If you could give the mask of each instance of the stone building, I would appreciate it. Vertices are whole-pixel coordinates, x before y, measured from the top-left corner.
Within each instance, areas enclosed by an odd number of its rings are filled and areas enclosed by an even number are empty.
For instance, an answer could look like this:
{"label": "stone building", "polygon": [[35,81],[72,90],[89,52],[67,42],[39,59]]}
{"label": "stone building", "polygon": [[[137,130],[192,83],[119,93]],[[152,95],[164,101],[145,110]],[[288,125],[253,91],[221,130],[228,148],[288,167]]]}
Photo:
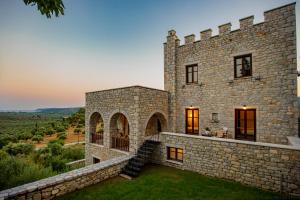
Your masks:
{"label": "stone building", "polygon": [[[196,41],[194,34],[184,37],[185,42],[181,45],[174,29],[168,32],[167,40],[164,44],[164,90],[160,90],[137,86],[86,93],[86,164],[95,163],[125,154],[134,153],[147,137],[153,137],[159,132],[169,132],[199,136],[222,137],[229,140],[245,140],[258,143],[267,143],[288,144],[288,136],[295,136],[298,130],[297,93],[296,35],[295,3],[287,5],[264,12],[264,22],[253,24],[254,17],[250,16],[239,20],[240,28],[236,30],[231,30],[231,22],[219,26],[219,34],[212,37],[212,30],[208,29],[200,32],[200,40]],[[184,151],[174,148],[168,149],[167,156],[181,159]],[[187,137],[192,141],[194,137]],[[163,142],[168,145],[168,140]]]}

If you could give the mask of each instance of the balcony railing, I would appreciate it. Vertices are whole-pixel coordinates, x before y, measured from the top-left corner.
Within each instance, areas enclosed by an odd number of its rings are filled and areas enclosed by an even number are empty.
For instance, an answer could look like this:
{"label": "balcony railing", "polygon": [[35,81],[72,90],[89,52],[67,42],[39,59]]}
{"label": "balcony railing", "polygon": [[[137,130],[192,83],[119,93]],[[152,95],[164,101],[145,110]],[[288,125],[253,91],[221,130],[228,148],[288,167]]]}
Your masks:
{"label": "balcony railing", "polygon": [[111,147],[119,150],[125,151],[129,151],[129,138],[125,138],[117,136],[111,136]]}
{"label": "balcony railing", "polygon": [[103,134],[91,134],[91,143],[100,144],[98,145],[103,145]]}

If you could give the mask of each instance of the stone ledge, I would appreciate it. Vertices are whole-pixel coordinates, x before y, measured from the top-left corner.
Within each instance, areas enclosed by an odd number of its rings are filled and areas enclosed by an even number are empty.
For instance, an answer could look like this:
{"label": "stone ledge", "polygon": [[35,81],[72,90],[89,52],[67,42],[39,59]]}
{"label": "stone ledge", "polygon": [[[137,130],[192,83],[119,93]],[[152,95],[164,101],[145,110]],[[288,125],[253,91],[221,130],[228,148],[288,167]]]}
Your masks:
{"label": "stone ledge", "polygon": [[82,176],[110,167],[120,164],[125,161],[129,160],[132,156],[121,156],[123,157],[114,158],[97,164],[91,165],[65,173],[33,182],[12,188],[6,190],[0,191],[0,199],[3,199],[19,195],[19,194],[23,194],[32,192],[36,190],[40,190],[50,186],[54,186],[65,181],[73,180]]}
{"label": "stone ledge", "polygon": [[259,142],[245,141],[241,140],[229,139],[213,137],[208,137],[197,135],[190,135],[182,133],[160,132],[162,133],[160,134],[175,136],[191,138],[208,140],[215,141],[233,143],[244,144],[260,146],[271,147],[284,149],[299,150],[300,150],[300,146],[295,146],[278,144],[268,143]]}

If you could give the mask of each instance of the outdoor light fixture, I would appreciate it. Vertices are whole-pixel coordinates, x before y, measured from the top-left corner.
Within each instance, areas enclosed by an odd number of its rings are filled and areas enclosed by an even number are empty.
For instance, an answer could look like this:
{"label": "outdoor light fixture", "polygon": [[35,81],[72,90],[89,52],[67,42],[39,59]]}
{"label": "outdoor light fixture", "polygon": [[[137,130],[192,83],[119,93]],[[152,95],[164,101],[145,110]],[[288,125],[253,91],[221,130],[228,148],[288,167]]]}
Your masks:
{"label": "outdoor light fixture", "polygon": [[243,105],[243,109],[246,110],[247,106],[246,108],[246,105]]}
{"label": "outdoor light fixture", "polygon": [[193,105],[190,105],[190,108],[193,108]]}

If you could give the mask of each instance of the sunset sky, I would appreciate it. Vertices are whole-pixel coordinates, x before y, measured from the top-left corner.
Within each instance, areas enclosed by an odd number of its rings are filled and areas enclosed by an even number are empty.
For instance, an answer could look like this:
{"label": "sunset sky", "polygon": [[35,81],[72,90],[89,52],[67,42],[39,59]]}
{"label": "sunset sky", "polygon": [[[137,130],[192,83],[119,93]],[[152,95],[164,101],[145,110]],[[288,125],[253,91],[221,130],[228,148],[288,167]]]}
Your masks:
{"label": "sunset sky", "polygon": [[[65,15],[60,17],[48,19],[37,11],[35,7],[25,6],[22,0],[0,0],[0,110],[33,109],[47,107],[62,107],[83,106],[85,92],[130,85],[139,85],[163,89],[163,43],[166,39],[167,31],[174,28],[183,43],[184,36],[194,33],[198,41],[201,30],[213,28],[213,35],[217,34],[218,25],[231,22],[233,30],[239,28],[239,19],[251,15],[255,15],[255,23],[263,21],[263,12],[270,9],[293,2],[289,0],[253,0],[249,1],[233,0],[209,0],[205,1],[179,0],[64,0],[65,8]],[[300,40],[300,2],[296,5],[297,19],[297,42],[298,62],[299,64]]]}

